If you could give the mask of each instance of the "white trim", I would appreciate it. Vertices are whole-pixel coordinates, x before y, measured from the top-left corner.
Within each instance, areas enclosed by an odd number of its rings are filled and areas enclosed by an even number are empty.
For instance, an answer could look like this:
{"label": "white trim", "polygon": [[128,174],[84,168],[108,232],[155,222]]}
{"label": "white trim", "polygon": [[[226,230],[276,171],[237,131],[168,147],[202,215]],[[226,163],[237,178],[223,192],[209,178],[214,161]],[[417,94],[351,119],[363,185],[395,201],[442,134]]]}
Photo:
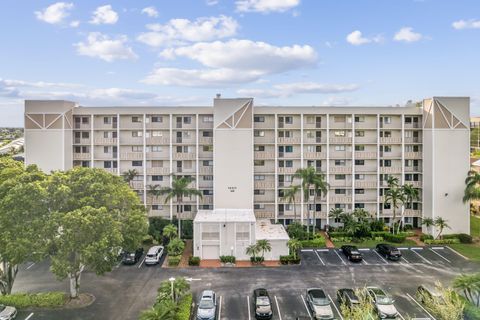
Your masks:
{"label": "white trim", "polygon": [[[117,159],[116,157],[117,163],[117,173],[119,177],[121,174],[121,167],[120,148],[120,114],[118,113],[116,114],[117,124]],[[112,120],[112,126],[113,124],[113,118]]]}
{"label": "white trim", "polygon": [[274,211],[274,215],[275,223],[278,222],[278,164],[279,166],[278,159],[278,115],[276,112],[274,116],[275,121],[274,126],[274,143],[275,153],[274,151],[275,159],[275,164],[274,169],[275,167],[274,177],[275,181],[274,182],[274,204],[275,206]]}
{"label": "white trim", "polygon": [[[91,150],[90,151],[91,157],[90,161],[91,161],[90,167],[93,168],[94,168],[94,146],[94,116],[92,113],[90,116],[91,125],[90,126],[90,134],[91,142],[90,146]],[[112,165],[113,167],[113,162]],[[117,165],[118,167],[118,162]]]}
{"label": "white trim", "polygon": [[144,205],[147,209],[147,164],[146,145],[146,115],[144,112],[143,117],[143,160],[142,167],[143,165],[144,186],[143,190],[144,190],[143,198],[144,200]]}
{"label": "white trim", "polygon": [[351,188],[352,196],[352,212],[355,208],[355,124],[355,114],[352,113],[352,152],[351,150],[352,154],[351,160],[352,164],[352,172],[351,176],[352,182],[352,190]]}
{"label": "white trim", "polygon": [[[326,181],[328,185],[330,181],[330,141],[329,143],[330,137],[330,113],[326,114],[327,127],[326,148],[327,148],[326,155],[326,163],[327,161],[326,168]],[[329,218],[330,204],[330,195],[331,194],[327,193],[327,224],[328,226],[330,222]]]}
{"label": "white trim", "polygon": [[[301,125],[300,130],[301,138],[300,143],[301,141],[301,161],[300,168],[303,169],[304,169],[304,160],[305,162],[304,155],[304,115],[302,112],[300,116],[301,120]],[[300,201],[301,207],[301,218],[303,224],[303,195],[301,192],[301,197]],[[293,177],[291,183],[293,184]],[[296,210],[296,208],[293,209]]]}
{"label": "white trim", "polygon": [[380,182],[380,125],[380,114],[377,113],[377,118],[376,122],[377,128],[377,138],[376,136],[377,142],[377,146],[376,150],[377,156],[377,192],[376,197],[377,209],[376,207],[377,215],[377,220],[380,219],[380,211],[381,205],[383,208],[383,203],[380,203],[379,199],[380,195],[380,191],[381,187]]}
{"label": "white trim", "polygon": [[[173,173],[173,114],[170,114],[169,121],[169,133],[170,137],[169,154],[170,169],[169,182],[170,187],[172,187]],[[173,220],[173,199],[170,199],[170,220]],[[202,241],[202,245],[203,247],[203,243]]]}
{"label": "white trim", "polygon": [[[403,186],[405,183],[405,114],[401,114],[401,163],[401,185]],[[406,204],[402,203],[401,212],[401,220],[402,224],[404,224],[405,216],[404,217],[405,211],[405,205]],[[423,176],[422,179],[423,181]]]}
{"label": "white trim", "polygon": [[[195,132],[196,138],[196,142],[195,140],[196,146],[196,182],[195,182],[197,191],[198,190],[200,190],[199,185],[199,137],[199,115],[197,114],[195,114],[196,122],[196,134]],[[197,206],[196,210],[198,213],[200,203],[200,199],[199,196],[196,196],[196,206]]]}

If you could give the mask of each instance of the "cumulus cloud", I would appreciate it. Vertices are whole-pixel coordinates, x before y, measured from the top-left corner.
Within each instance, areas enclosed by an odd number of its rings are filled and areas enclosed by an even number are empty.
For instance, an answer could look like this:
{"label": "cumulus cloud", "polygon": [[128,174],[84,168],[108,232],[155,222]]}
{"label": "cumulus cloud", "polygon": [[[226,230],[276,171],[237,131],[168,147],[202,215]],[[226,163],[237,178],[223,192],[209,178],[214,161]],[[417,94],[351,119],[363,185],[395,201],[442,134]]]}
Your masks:
{"label": "cumulus cloud", "polygon": [[143,80],[144,83],[181,86],[202,87],[211,87],[226,86],[255,81],[266,75],[276,74],[296,69],[314,66],[317,60],[317,55],[314,49],[307,45],[298,45],[279,47],[263,42],[256,42],[249,40],[241,40],[233,39],[226,42],[219,41],[211,42],[201,42],[188,46],[166,49],[161,52],[161,56],[167,59],[174,59],[178,57],[188,58],[201,64],[205,68],[191,69],[185,69],[158,67]]}
{"label": "cumulus cloud", "polygon": [[455,29],[459,30],[466,29],[480,29],[480,20],[471,19],[469,20],[459,20],[452,23],[452,27]]}
{"label": "cumulus cloud", "polygon": [[146,14],[148,16],[154,18],[159,16],[158,12],[156,8],[152,6],[144,8],[143,8],[141,12],[142,14]]}
{"label": "cumulus cloud", "polygon": [[382,41],[383,39],[381,35],[378,35],[371,38],[364,37],[361,31],[357,30],[354,31],[347,35],[346,40],[349,43],[353,45],[357,46],[370,43],[378,43]]}
{"label": "cumulus cloud", "polygon": [[207,41],[229,37],[235,35],[239,26],[236,20],[231,17],[221,15],[217,17],[202,17],[193,21],[186,19],[173,19],[165,24],[150,24],[146,26],[149,31],[142,33],[138,36],[137,40],[153,47],[159,47],[174,44],[181,44],[187,42]]}
{"label": "cumulus cloud", "polygon": [[98,25],[103,24],[114,24],[118,21],[119,17],[117,13],[113,10],[111,5],[105,5],[97,8],[93,13],[90,23]]}
{"label": "cumulus cloud", "polygon": [[409,27],[403,27],[394,35],[394,39],[395,41],[408,42],[415,42],[421,40],[423,37],[423,35],[419,33],[413,31],[413,28]]}
{"label": "cumulus cloud", "polygon": [[299,5],[301,0],[239,0],[235,2],[237,11],[242,12],[258,12],[262,13],[279,12],[284,12],[289,10]]}
{"label": "cumulus cloud", "polygon": [[20,93],[18,89],[10,84],[4,80],[0,79],[0,97],[15,98],[19,97]]}
{"label": "cumulus cloud", "polygon": [[69,23],[70,27],[75,28],[79,27],[80,25],[80,21],[76,20],[73,21]]}
{"label": "cumulus cloud", "polygon": [[71,9],[74,7],[73,3],[58,2],[49,6],[41,11],[35,11],[34,13],[37,18],[42,21],[51,24],[59,24],[63,22],[70,14]]}
{"label": "cumulus cloud", "polygon": [[350,92],[358,90],[360,86],[356,84],[330,84],[314,82],[297,82],[293,83],[289,83],[277,84],[272,87],[272,89],[243,89],[237,90],[237,93],[244,96],[250,96],[266,98],[278,98],[283,97],[283,98],[299,94],[334,94]]}
{"label": "cumulus cloud", "polygon": [[206,4],[209,6],[213,6],[218,4],[219,2],[219,0],[206,0]]}
{"label": "cumulus cloud", "polygon": [[78,54],[101,59],[108,62],[112,62],[116,60],[136,59],[137,56],[131,47],[127,46],[128,39],[127,36],[123,35],[113,38],[98,32],[92,32],[88,34],[86,41],[74,44]]}

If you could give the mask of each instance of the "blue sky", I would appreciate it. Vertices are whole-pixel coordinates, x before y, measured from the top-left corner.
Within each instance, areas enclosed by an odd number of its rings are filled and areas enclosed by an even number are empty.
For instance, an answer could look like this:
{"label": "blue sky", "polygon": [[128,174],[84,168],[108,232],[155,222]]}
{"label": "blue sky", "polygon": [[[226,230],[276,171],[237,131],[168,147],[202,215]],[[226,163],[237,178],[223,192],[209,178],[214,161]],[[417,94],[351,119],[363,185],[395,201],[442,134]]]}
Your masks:
{"label": "blue sky", "polygon": [[214,94],[219,93],[226,97],[253,96],[257,105],[394,105],[435,95],[472,96],[472,114],[480,114],[480,3],[476,0],[236,0],[116,1],[86,1],[2,0],[0,7],[0,126],[23,126],[23,99],[70,99],[85,105],[211,105]]}

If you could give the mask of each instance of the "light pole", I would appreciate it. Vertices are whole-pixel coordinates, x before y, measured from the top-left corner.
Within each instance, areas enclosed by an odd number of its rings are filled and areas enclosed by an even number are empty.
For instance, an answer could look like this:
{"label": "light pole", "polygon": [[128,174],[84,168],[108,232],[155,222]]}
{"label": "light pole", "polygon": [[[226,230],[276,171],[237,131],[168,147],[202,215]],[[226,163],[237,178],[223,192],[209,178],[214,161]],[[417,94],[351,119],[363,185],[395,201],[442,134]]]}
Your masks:
{"label": "light pole", "polygon": [[171,284],[171,291],[172,301],[176,300],[174,298],[174,281],[177,280],[173,277],[172,277],[170,278],[169,279],[169,280]]}

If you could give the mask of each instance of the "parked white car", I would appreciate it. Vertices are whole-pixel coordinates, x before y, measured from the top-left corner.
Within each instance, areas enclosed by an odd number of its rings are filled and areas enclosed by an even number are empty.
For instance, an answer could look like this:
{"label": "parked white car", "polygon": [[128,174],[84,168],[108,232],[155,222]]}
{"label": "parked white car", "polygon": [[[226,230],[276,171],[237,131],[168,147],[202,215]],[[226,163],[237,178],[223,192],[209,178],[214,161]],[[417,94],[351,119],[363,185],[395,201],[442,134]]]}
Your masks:
{"label": "parked white car", "polygon": [[15,307],[8,306],[2,305],[0,303],[0,320],[10,320],[15,319],[16,315],[17,315],[17,311]]}
{"label": "parked white car", "polygon": [[377,287],[367,287],[367,292],[371,300],[375,307],[376,312],[381,319],[397,319],[398,315],[398,311],[394,305],[394,301],[386,292],[381,289]]}
{"label": "parked white car", "polygon": [[162,246],[152,246],[148,251],[145,260],[145,264],[148,265],[154,265],[159,263],[164,252],[164,247]]}
{"label": "parked white car", "polygon": [[331,306],[331,301],[327,296],[323,289],[317,288],[311,288],[306,290],[306,299],[309,306],[312,312],[313,319],[334,319],[334,315]]}

